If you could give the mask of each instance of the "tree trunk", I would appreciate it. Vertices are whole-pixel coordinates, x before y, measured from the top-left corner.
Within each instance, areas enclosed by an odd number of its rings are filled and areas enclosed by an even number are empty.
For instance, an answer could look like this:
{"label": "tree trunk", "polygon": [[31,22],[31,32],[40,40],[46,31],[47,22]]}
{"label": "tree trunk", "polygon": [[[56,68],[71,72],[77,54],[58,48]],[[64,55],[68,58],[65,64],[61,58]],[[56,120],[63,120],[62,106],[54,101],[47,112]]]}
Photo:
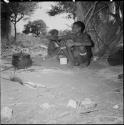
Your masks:
{"label": "tree trunk", "polygon": [[16,36],[17,38],[16,34],[17,30],[16,27],[16,23],[14,23],[14,27],[15,35],[14,39],[16,43]]}

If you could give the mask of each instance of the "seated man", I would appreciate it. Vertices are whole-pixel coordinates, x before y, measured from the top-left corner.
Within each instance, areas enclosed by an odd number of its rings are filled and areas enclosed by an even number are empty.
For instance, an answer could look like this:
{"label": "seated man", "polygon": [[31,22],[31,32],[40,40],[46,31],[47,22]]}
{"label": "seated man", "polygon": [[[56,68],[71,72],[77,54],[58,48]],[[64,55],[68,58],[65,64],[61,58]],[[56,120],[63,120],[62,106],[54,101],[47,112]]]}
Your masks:
{"label": "seated man", "polygon": [[90,64],[92,56],[93,56],[92,51],[91,49],[94,45],[93,41],[92,41],[90,36],[86,33],[84,33],[85,26],[83,22],[79,21],[78,21],[74,23],[72,28],[72,32],[74,32],[69,36],[65,36],[61,39],[67,39],[65,40],[71,39],[74,41],[72,42],[68,42],[66,43],[68,50],[69,54],[70,52],[71,58],[72,64],[77,66],[83,64],[85,64],[87,66]]}
{"label": "seated man", "polygon": [[50,31],[49,34],[50,34],[49,39],[48,51],[48,55],[52,57],[52,56],[56,56],[57,54],[57,59],[59,59],[59,55],[63,55],[67,57],[69,60],[70,58],[70,57],[67,50],[66,45],[64,41],[58,38],[58,30],[54,29]]}
{"label": "seated man", "polygon": [[58,30],[54,29],[50,31],[49,34],[50,34],[49,38],[48,51],[48,55],[51,56],[55,56],[56,55],[58,51],[58,47],[59,47],[57,43],[59,42],[58,37]]}

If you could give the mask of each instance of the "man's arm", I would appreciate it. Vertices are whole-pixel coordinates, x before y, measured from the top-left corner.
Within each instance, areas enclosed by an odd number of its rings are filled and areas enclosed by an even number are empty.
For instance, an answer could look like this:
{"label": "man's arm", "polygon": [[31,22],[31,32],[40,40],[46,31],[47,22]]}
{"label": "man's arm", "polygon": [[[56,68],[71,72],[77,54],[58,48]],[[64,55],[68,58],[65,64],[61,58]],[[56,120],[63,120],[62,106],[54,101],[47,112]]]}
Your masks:
{"label": "man's arm", "polygon": [[73,39],[74,38],[74,34],[72,32],[70,35],[67,35],[59,36],[60,41],[61,40],[66,40]]}
{"label": "man's arm", "polygon": [[81,42],[75,42],[74,45],[77,46],[91,46],[92,44],[90,36],[88,34],[84,34]]}

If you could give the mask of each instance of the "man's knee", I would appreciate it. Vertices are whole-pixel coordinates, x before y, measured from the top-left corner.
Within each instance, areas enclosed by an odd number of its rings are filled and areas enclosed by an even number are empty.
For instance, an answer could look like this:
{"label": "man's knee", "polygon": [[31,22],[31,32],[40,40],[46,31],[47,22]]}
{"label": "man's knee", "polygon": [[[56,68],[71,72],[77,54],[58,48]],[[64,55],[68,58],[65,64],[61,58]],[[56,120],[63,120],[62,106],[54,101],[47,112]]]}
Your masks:
{"label": "man's knee", "polygon": [[91,57],[84,56],[80,56],[79,59],[79,63],[85,65],[85,66],[89,66],[91,62]]}

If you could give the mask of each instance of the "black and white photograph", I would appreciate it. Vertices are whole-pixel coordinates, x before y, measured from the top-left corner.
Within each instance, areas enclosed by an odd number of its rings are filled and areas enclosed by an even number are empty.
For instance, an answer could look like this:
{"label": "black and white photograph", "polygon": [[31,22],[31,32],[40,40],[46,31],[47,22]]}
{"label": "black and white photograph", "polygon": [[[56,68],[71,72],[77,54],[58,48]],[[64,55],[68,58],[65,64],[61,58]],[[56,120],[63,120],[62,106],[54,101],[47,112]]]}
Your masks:
{"label": "black and white photograph", "polygon": [[0,70],[0,78],[1,120],[0,119],[1,124],[86,124],[123,124],[123,47],[123,1],[116,1],[112,0],[104,1],[84,1],[78,0],[62,1],[18,0],[20,1],[12,0],[2,0],[0,3],[0,28],[0,40],[1,38],[0,47],[0,63],[1,61]]}

